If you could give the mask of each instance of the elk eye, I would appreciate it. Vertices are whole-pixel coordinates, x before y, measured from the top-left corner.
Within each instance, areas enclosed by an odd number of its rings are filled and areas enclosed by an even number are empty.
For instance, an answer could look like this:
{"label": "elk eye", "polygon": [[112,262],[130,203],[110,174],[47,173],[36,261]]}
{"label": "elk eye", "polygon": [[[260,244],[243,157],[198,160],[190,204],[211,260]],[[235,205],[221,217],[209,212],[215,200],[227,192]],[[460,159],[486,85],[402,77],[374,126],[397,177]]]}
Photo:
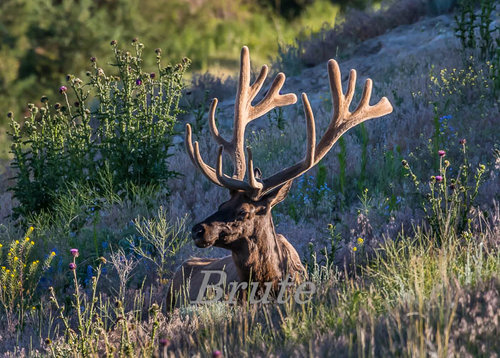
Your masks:
{"label": "elk eye", "polygon": [[244,210],[240,210],[242,211],[239,211],[237,215],[239,218],[243,218],[247,216],[248,213]]}

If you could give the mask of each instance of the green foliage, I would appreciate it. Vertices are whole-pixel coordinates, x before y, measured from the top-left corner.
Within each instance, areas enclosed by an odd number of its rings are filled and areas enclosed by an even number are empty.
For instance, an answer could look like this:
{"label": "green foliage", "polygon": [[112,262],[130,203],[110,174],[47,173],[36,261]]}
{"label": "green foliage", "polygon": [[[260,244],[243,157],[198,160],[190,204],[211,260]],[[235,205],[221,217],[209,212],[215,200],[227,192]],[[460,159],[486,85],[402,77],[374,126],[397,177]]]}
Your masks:
{"label": "green foliage", "polygon": [[[233,59],[243,44],[250,46],[254,59],[266,60],[276,53],[279,43],[290,43],[305,26],[317,31],[325,21],[333,23],[338,7],[327,0],[316,0],[295,18],[286,18],[273,11],[270,6],[262,6],[260,0],[222,0],[200,1],[170,0],[108,0],[104,1],[82,0],[2,0],[0,6],[0,113],[6,113],[10,110],[18,113],[25,110],[25,101],[34,101],[42,91],[51,98],[57,94],[57,86],[67,73],[74,73],[81,76],[86,61],[91,55],[100,58],[107,55],[106,42],[115,39],[121,42],[128,42],[135,36],[140,37],[147,46],[157,46],[163,48],[167,60],[172,62],[184,56],[194,59],[193,68],[197,70],[236,71],[238,63]],[[154,65],[154,59],[146,60],[148,65]],[[106,65],[102,64],[104,71],[110,70]]]}
{"label": "green foliage", "polygon": [[[498,69],[500,62],[500,26],[493,27],[492,24],[496,15],[497,0],[460,0],[459,12],[455,17],[455,28],[456,36],[460,41],[466,62],[469,63],[471,58],[467,54],[479,50],[479,58],[487,63],[490,68],[489,74],[494,86],[494,92],[500,90],[499,70]],[[480,8],[479,15],[476,14],[475,4],[479,3]]]}
{"label": "green foliage", "polygon": [[50,106],[47,97],[42,97],[42,108],[29,104],[30,113],[23,123],[11,116],[11,131],[13,160],[11,165],[17,170],[15,186],[11,189],[21,205],[16,210],[16,214],[25,214],[51,208],[58,193],[71,183],[87,183],[99,185],[98,178],[106,172],[111,174],[111,189],[116,193],[128,183],[139,185],[162,183],[173,175],[166,162],[177,116],[180,112],[179,101],[183,87],[182,78],[189,63],[189,59],[183,59],[182,63],[173,66],[161,67],[161,51],[157,49],[157,72],[144,72],[142,56],[143,45],[134,40],[134,54],[119,49],[113,40],[114,61],[112,65],[117,69],[116,75],[106,74],[95,58],[91,59],[93,68],[87,72],[88,82],[84,83],[79,77],[67,75],[69,90],[65,85],[60,88],[63,104],[59,103]]}
{"label": "green foliage", "polygon": [[[107,264],[104,258],[99,259],[96,275],[92,277],[90,292],[83,291],[76,272],[78,252],[73,255],[73,260],[68,267],[71,273],[74,292],[71,299],[66,304],[60,304],[53,288],[50,288],[50,300],[58,314],[58,318],[62,324],[65,337],[65,341],[55,345],[49,337],[45,339],[46,349],[55,357],[72,355],[95,356],[104,354],[108,357],[112,357],[116,352],[121,357],[135,357],[134,350],[138,348],[138,343],[132,339],[133,332],[129,325],[123,302],[118,299],[112,304],[109,298],[104,300],[97,288],[103,272],[103,266]],[[157,336],[159,306],[155,303],[150,306],[149,315],[153,323],[153,328],[148,338],[148,342],[146,346],[141,345],[140,349],[145,354],[151,355],[155,348],[155,343]],[[121,332],[119,342],[110,342],[109,324],[115,324]],[[139,312],[144,304],[144,298],[137,297],[135,311]],[[137,312],[136,320],[140,320],[141,314]]]}
{"label": "green foliage", "polygon": [[35,291],[42,275],[50,266],[52,260],[55,255],[54,252],[46,256],[42,263],[38,260],[34,260],[32,250],[35,243],[30,237],[33,232],[34,228],[30,227],[23,239],[12,241],[6,254],[2,251],[2,244],[0,244],[0,261],[1,265],[0,276],[0,302],[2,310],[7,320],[7,327],[12,328],[14,324],[18,330],[22,330],[26,319],[26,315],[36,311],[35,302]]}
{"label": "green foliage", "polygon": [[185,227],[186,218],[179,220],[173,224],[170,222],[164,209],[161,206],[155,218],[150,219],[138,218],[133,221],[138,234],[137,238],[128,239],[132,250],[138,257],[147,261],[155,267],[161,284],[167,284],[167,278],[172,272],[173,265],[175,256],[179,253],[179,250],[189,241],[189,235]]}
{"label": "green foliage", "polygon": [[467,158],[465,140],[461,140],[462,144],[463,161],[455,171],[457,173],[452,177],[451,170],[451,163],[443,158],[447,154],[443,151],[439,151],[439,170],[437,175],[431,175],[428,186],[428,190],[424,189],[421,184],[428,180],[419,180],[410,167],[407,161],[403,161],[403,165],[407,170],[407,174],[413,182],[421,198],[421,206],[425,213],[427,221],[430,226],[431,234],[436,240],[436,245],[440,246],[453,237],[470,237],[470,216],[486,167],[480,163],[472,178],[471,166]]}

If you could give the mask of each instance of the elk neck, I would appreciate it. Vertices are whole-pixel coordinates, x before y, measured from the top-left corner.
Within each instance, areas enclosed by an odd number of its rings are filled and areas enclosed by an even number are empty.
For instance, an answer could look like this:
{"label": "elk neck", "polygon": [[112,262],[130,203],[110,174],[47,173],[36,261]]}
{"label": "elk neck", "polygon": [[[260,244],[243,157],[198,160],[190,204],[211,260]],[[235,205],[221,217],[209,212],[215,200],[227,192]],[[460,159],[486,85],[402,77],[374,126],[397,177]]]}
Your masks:
{"label": "elk neck", "polygon": [[277,237],[270,212],[262,221],[255,225],[254,232],[250,235],[245,237],[241,237],[236,246],[231,248],[233,259],[236,265],[241,282],[250,282],[250,280],[254,282],[273,282],[276,289],[283,275],[284,253]]}

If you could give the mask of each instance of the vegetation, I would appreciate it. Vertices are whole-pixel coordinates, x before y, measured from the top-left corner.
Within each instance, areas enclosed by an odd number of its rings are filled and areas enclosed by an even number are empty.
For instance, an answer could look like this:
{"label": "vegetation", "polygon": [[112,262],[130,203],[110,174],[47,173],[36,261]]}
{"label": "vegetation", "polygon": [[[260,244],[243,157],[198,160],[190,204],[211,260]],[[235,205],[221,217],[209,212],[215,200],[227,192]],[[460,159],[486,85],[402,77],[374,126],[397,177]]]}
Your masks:
{"label": "vegetation", "polygon": [[[182,76],[188,63],[167,67],[158,61],[174,61],[188,54],[199,69],[203,58],[214,61],[217,53],[233,58],[231,45],[249,44],[256,54],[258,43],[270,26],[254,32],[255,45],[237,30],[254,5],[246,1],[239,12],[234,4],[210,8],[207,2],[170,2],[180,10],[178,19],[163,22],[162,2],[143,2],[139,13],[133,2],[9,1],[0,4],[0,34],[9,33],[0,46],[1,106],[15,107],[17,102],[46,93],[44,100],[31,104],[24,120],[17,110],[11,117],[14,158],[0,174],[0,354],[7,356],[121,356],[247,356],[377,356],[487,356],[499,351],[500,249],[500,149],[498,127],[499,110],[498,87],[498,6],[487,0],[469,6],[467,1],[414,2],[417,16],[397,7],[381,7],[379,12],[348,12],[338,30],[323,29],[324,56],[331,57],[348,29],[363,21],[376,23],[372,35],[354,31],[350,37],[362,50],[372,42],[362,42],[387,30],[393,15],[403,23],[417,21],[421,14],[455,13],[417,23],[419,30],[398,28],[398,36],[422,33],[426,44],[431,33],[439,47],[420,47],[418,59],[401,51],[399,56],[365,55],[339,46],[341,58],[364,64],[368,56],[376,87],[374,95],[386,92],[396,111],[385,119],[366,122],[364,127],[352,131],[308,175],[296,180],[287,199],[274,209],[275,227],[295,245],[318,291],[308,304],[230,305],[223,303],[183,307],[170,314],[165,311],[165,288],[176,266],[190,256],[216,257],[226,253],[213,249],[197,250],[188,238],[191,225],[212,213],[227,195],[197,174],[178,139]],[[303,156],[305,130],[300,105],[269,113],[268,124],[277,130],[265,131],[256,126],[247,140],[263,173],[269,174]],[[331,107],[327,86],[315,85],[320,72],[313,68],[294,79],[298,90],[308,89],[319,129],[329,123]],[[305,36],[287,51],[282,47],[280,64],[300,74],[304,67],[323,61],[319,56],[308,63],[319,38]],[[196,136],[207,135],[205,108],[193,101],[187,108]],[[217,120],[222,132],[233,108],[220,102]],[[121,44],[155,25],[151,35],[133,42],[129,55]],[[179,28],[184,20],[186,27],[178,37],[163,40],[163,27]],[[307,7],[284,21],[298,24],[315,11]],[[206,82],[200,81],[198,89],[207,100],[214,95]],[[209,146],[203,150],[207,162],[215,163],[216,149]],[[112,65],[105,60],[111,34],[119,42],[112,45]],[[227,10],[214,22],[202,21],[218,8]],[[141,56],[144,49],[162,46],[162,54]],[[203,26],[218,28],[217,36],[204,43],[211,35]],[[226,85],[207,75],[221,90],[230,93]],[[88,77],[82,72],[92,55]],[[198,54],[188,51],[203,42]],[[73,72],[65,83],[60,75]]]}
{"label": "vegetation", "polygon": [[107,175],[109,189],[115,194],[127,185],[162,184],[175,173],[168,170],[167,160],[177,117],[180,112],[179,102],[183,86],[182,79],[190,61],[185,58],[178,65],[163,67],[161,63],[161,50],[157,48],[157,63],[156,72],[145,72],[142,67],[142,54],[143,44],[134,39],[134,53],[119,49],[113,39],[114,65],[118,70],[116,74],[106,74],[95,58],[91,58],[92,68],[87,74],[88,83],[72,75],[67,75],[68,87],[62,85],[59,90],[63,103],[50,104],[47,97],[41,97],[42,108],[29,104],[29,116],[22,123],[10,112],[13,161],[10,165],[17,169],[16,183],[12,190],[20,205],[15,209],[16,214],[27,214],[52,208],[57,193],[76,183],[86,183],[99,191],[104,189],[97,180],[100,176]]}

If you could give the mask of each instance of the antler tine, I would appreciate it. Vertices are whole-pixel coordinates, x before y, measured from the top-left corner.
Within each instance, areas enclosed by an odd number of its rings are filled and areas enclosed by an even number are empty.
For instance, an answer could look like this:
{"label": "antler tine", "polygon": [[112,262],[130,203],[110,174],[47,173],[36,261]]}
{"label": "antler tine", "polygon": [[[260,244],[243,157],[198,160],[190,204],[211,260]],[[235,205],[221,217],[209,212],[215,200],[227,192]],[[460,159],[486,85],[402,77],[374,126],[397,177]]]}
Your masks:
{"label": "antler tine", "polygon": [[[263,193],[268,192],[274,188],[287,182],[301,175],[315,165],[322,159],[335,143],[346,131],[360,123],[369,119],[379,117],[388,114],[392,112],[392,106],[385,96],[374,106],[369,106],[373,84],[371,79],[367,79],[362,96],[362,98],[354,113],[349,113],[349,108],[353,98],[354,94],[356,79],[356,71],[351,69],[346,94],[344,95],[342,89],[340,69],[337,62],[333,59],[328,62],[327,66],[333,105],[333,113],[331,121],[325,133],[317,146],[306,154],[306,158],[297,164],[281,171],[264,180],[264,186]],[[304,93],[302,96],[305,114],[308,122],[308,148],[315,145],[315,138],[311,138],[310,131],[314,134],[314,121],[312,111],[307,97]],[[312,132],[310,128],[312,125]]]}
{"label": "antler tine", "polygon": [[217,144],[225,146],[226,148],[229,146],[229,142],[228,142],[220,135],[216,125],[215,119],[215,115],[216,109],[218,103],[218,99],[214,98],[212,101],[209,111],[209,128],[212,135]]}
{"label": "antler tine", "polygon": [[[239,190],[248,192],[252,192],[259,189],[254,187],[242,180],[235,179],[227,176],[223,173],[223,150],[224,150],[223,146],[219,146],[218,150],[218,154],[216,174],[218,180],[222,183],[224,187],[230,190]],[[253,165],[252,163],[248,166]],[[260,184],[262,183],[257,183]]]}
{"label": "antler tine", "polygon": [[247,169],[248,173],[248,183],[251,188],[255,190],[258,190],[263,188],[263,184],[256,179],[253,164],[253,157],[252,152],[250,147],[247,147],[248,165]]}
{"label": "antler tine", "polygon": [[217,185],[224,186],[218,179],[216,175],[215,170],[206,164],[201,157],[199,150],[199,146],[197,141],[194,142],[194,148],[192,141],[192,132],[190,124],[186,124],[186,129],[185,142],[186,148],[188,155],[195,166],[211,181]]}
{"label": "antler tine", "polygon": [[290,94],[280,95],[279,93],[285,81],[286,77],[283,73],[279,73],[274,80],[270,88],[265,96],[257,105],[253,106],[250,110],[248,122],[249,122],[265,114],[269,111],[274,108],[288,105],[296,103],[297,99],[296,94]]}
{"label": "antler tine", "polygon": [[356,109],[350,116],[349,120],[353,122],[353,126],[367,120],[385,115],[391,113],[393,109],[389,101],[386,97],[382,97],[376,105],[372,106],[369,105],[373,84],[371,79],[366,79],[365,86],[363,92],[361,101]]}
{"label": "antler tine", "polygon": [[245,45],[242,49],[240,59],[240,72],[235,104],[235,109],[233,135],[230,142],[224,142],[218,137],[218,143],[224,145],[224,150],[230,154],[234,169],[233,174],[233,178],[240,180],[244,179],[247,167],[244,149],[244,141],[245,129],[248,123],[266,113],[273,108],[290,104],[297,102],[294,94],[279,95],[279,92],[285,82],[285,77],[283,73],[278,74],[266,96],[256,105],[252,107],[252,102],[261,89],[268,74],[268,67],[264,65],[254,83],[250,86],[250,57],[248,48]]}
{"label": "antler tine", "polygon": [[305,117],[306,117],[307,138],[306,155],[302,161],[275,174],[268,178],[264,179],[264,187],[262,191],[263,194],[282,184],[303,174],[315,165],[316,135],[314,115],[306,93],[302,93],[302,99]]}
{"label": "antler tine", "polygon": [[268,67],[264,64],[261,68],[259,75],[250,89],[249,97],[253,99],[261,89],[264,82],[267,77],[268,71]]}

